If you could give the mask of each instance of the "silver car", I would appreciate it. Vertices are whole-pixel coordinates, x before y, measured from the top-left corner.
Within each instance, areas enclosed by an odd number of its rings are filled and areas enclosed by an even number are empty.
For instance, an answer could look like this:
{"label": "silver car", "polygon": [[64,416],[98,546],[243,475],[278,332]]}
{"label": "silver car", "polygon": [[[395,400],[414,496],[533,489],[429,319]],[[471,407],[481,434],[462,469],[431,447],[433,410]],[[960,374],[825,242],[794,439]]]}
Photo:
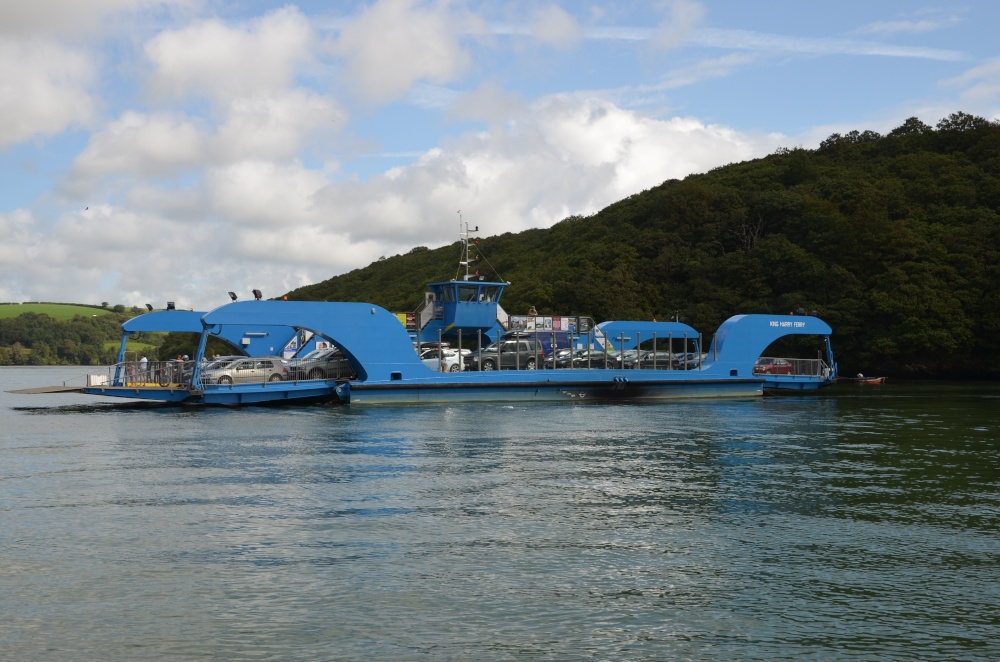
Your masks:
{"label": "silver car", "polygon": [[288,370],[285,360],[280,357],[272,356],[250,357],[234,360],[217,368],[210,366],[202,372],[202,379],[205,384],[257,383],[281,381],[287,378]]}
{"label": "silver car", "polygon": [[457,372],[461,371],[462,367],[461,363],[463,355],[458,351],[445,348],[440,349],[436,348],[432,348],[424,351],[420,356],[423,363],[431,370],[445,372]]}

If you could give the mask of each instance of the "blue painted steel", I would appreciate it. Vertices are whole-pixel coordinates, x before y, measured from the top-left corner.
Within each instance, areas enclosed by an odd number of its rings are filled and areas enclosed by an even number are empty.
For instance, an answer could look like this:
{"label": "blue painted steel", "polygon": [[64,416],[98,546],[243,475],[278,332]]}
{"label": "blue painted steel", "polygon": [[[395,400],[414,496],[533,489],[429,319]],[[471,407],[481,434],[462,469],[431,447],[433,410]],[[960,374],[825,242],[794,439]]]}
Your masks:
{"label": "blue painted steel", "polygon": [[188,389],[173,387],[168,388],[160,387],[136,386],[121,386],[107,385],[103,386],[83,387],[82,392],[89,395],[158,401],[170,403],[195,402],[202,402],[200,395],[192,394]]}
{"label": "blue painted steel", "polygon": [[[404,329],[390,312],[367,303],[276,302],[243,302],[226,305],[206,315],[202,322],[207,325],[265,325],[269,322],[310,329],[337,344],[355,367],[359,379],[340,389],[340,397],[357,403],[428,402],[467,400],[612,399],[661,399],[669,397],[735,397],[761,394],[764,380],[751,371],[761,352],[776,339],[790,333],[830,333],[829,327],[819,319],[800,317],[786,325],[787,316],[745,315],[730,319],[719,331],[718,356],[709,355],[699,371],[597,370],[514,371],[442,373],[431,371],[419,361]],[[675,333],[697,335],[690,326],[668,322],[622,322],[605,325],[604,330],[628,329],[630,333]],[[211,399],[212,386],[206,386],[205,399]],[[735,334],[748,334],[746,339],[734,340]]]}
{"label": "blue painted steel", "polygon": [[538,371],[512,371],[485,373],[451,373],[452,381],[444,383],[417,382],[413,380],[390,383],[352,383],[348,389],[338,389],[338,394],[345,402],[384,404],[469,402],[540,401],[604,402],[609,401],[654,401],[684,398],[713,398],[754,397],[762,394],[762,382],[758,379],[715,379],[704,377],[693,378],[690,373],[658,371],[569,369]]}
{"label": "blue painted steel", "polygon": [[699,336],[697,331],[692,327],[686,324],[678,322],[634,321],[609,321],[597,324],[596,328],[612,343],[615,349],[622,351],[633,349],[641,342],[651,341],[655,336],[658,341],[666,341],[671,338],[675,340],[681,340],[686,337],[690,340],[697,341]]}
{"label": "blue painted steel", "polygon": [[420,361],[405,329],[393,314],[380,307],[365,303],[342,302],[258,301],[233,302],[218,308],[204,315],[203,323],[207,328],[232,326],[266,328],[287,326],[310,330],[332,340],[352,363],[361,381],[376,380],[389,381],[393,372],[424,376],[440,374],[430,370]]}
{"label": "blue painted steel", "polygon": [[806,391],[817,390],[829,385],[832,381],[829,376],[818,375],[814,376],[810,375],[763,375],[765,391]]}
{"label": "blue painted steel", "polygon": [[[249,356],[259,356],[272,355],[281,351],[296,334],[295,328],[266,325],[261,327],[232,325],[213,330],[209,328],[209,333],[219,337],[245,352]],[[201,334],[205,329],[201,319],[206,315],[206,311],[153,311],[128,320],[122,325],[124,336],[118,362],[123,361],[125,342],[128,335],[135,332],[187,332]],[[243,303],[258,304],[263,302],[249,301]]]}
{"label": "blue painted steel", "polygon": [[[408,333],[393,314],[373,304],[341,302],[250,301],[230,303],[200,316],[203,332],[225,337],[229,330],[286,333],[288,329],[308,329],[338,346],[357,372],[357,380],[339,385],[333,380],[211,385],[189,390],[97,387],[86,390],[94,394],[213,404],[241,404],[333,399],[357,403],[389,403],[520,400],[563,400],[567,401],[648,400],[701,397],[752,397],[762,394],[766,379],[752,373],[756,360],[772,342],[788,334],[830,335],[832,329],[823,321],[813,317],[774,315],[741,315],[728,319],[720,328],[706,360],[695,370],[580,369],[442,373],[430,370],[418,359]],[[693,328],[674,322],[618,321],[600,326],[605,333],[633,334],[634,339],[663,335],[697,337]],[[189,328],[191,319],[173,322],[175,327]],[[130,328],[146,328],[137,321]]]}
{"label": "blue painted steel", "polygon": [[428,287],[434,296],[434,317],[420,331],[421,342],[435,342],[440,335],[442,339],[456,340],[460,328],[465,338],[475,337],[480,331],[493,342],[503,330],[498,320],[498,309],[499,301],[508,283],[502,282],[471,280],[454,280],[428,283]]}
{"label": "blue painted steel", "polygon": [[153,311],[130,319],[122,324],[122,329],[126,334],[136,332],[188,332],[201,333],[203,329],[201,319],[206,311],[192,311],[168,310],[166,311]]}
{"label": "blue painted steel", "polygon": [[[732,316],[719,327],[704,363],[705,367],[728,372],[734,376],[748,376],[752,374],[753,366],[768,346],[780,338],[789,335],[813,335],[828,338],[832,333],[830,326],[819,318],[809,316],[752,314]],[[833,358],[829,351],[829,342],[827,341],[828,358]]]}

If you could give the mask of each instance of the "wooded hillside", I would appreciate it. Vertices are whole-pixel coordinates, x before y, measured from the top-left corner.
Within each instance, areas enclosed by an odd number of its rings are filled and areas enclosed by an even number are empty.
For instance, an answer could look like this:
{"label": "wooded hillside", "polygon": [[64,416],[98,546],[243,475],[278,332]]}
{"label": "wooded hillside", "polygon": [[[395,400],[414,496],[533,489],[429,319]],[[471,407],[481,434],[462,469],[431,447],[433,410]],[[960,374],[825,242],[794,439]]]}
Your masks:
{"label": "wooded hillside", "polygon": [[[914,117],[884,136],[870,131],[831,135],[817,150],[783,149],[766,158],[727,166],[682,180],[672,180],[614,204],[592,216],[567,218],[549,229],[481,238],[480,274],[513,282],[501,302],[508,312],[523,313],[533,303],[542,313],[590,315],[598,320],[665,318],[677,315],[708,335],[733,313],[813,311],[833,326],[835,349],[843,374],[859,370],[905,376],[1000,376],[1000,124],[959,112],[930,127]],[[425,282],[455,277],[459,244],[433,250],[420,247],[326,281],[290,292],[288,299],[369,301],[398,312],[413,311],[421,301]],[[492,228],[493,219],[474,219],[482,229]]]}

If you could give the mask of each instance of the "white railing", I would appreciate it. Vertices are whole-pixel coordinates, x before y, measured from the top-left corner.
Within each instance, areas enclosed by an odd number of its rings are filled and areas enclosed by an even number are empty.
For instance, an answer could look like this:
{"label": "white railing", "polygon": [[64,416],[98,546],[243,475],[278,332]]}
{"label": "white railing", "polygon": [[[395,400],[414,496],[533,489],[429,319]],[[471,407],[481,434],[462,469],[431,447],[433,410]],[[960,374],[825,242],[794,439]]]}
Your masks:
{"label": "white railing", "polygon": [[759,357],[753,371],[755,375],[768,375],[780,376],[784,375],[818,377],[829,377],[831,373],[830,367],[823,359],[806,359],[775,357]]}

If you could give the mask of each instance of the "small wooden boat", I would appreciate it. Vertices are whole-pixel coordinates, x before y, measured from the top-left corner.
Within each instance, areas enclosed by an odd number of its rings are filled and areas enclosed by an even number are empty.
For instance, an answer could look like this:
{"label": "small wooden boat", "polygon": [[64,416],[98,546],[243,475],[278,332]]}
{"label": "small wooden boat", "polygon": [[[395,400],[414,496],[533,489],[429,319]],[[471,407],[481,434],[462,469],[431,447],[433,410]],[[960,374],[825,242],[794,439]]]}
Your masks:
{"label": "small wooden boat", "polygon": [[882,384],[886,381],[886,377],[857,377],[854,381],[859,384],[866,385]]}

